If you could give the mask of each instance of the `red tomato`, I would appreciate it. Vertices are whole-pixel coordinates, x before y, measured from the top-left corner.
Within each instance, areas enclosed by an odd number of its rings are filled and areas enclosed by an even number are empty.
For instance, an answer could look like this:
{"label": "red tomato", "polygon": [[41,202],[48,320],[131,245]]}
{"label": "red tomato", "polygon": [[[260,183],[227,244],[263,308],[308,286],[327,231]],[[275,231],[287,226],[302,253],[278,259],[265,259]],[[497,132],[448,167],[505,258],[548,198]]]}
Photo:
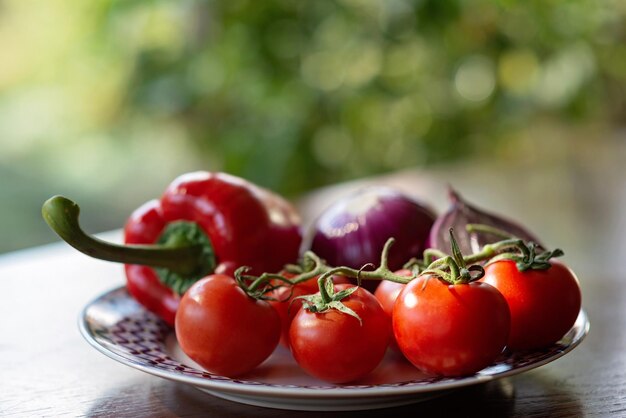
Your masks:
{"label": "red tomato", "polygon": [[[334,383],[344,383],[353,381],[367,375],[381,362],[387,347],[390,335],[389,324],[380,304],[372,294],[363,288],[359,288],[340,302],[354,311],[361,318],[362,324],[357,318],[334,309],[321,313],[313,313],[306,309],[300,309],[291,324],[290,333],[291,351],[298,364],[309,374],[322,380]],[[354,286],[350,284],[340,284],[335,286],[337,292]]]}
{"label": "red tomato", "polygon": [[[393,308],[399,293],[404,289],[405,284],[398,283],[386,280],[383,280],[375,290],[374,295],[381,305],[388,318],[390,326],[391,326]],[[408,277],[412,276],[412,272],[410,270],[402,269],[403,270],[396,271],[395,274]],[[395,350],[400,351],[395,338],[392,333],[390,343],[390,347]]]}
{"label": "red tomato", "polygon": [[[304,282],[295,285],[291,288],[287,286],[280,287],[272,291],[267,295],[277,300],[272,300],[268,301],[272,307],[276,310],[280,318],[281,324],[281,331],[280,344],[289,348],[289,329],[293,319],[302,305],[302,299],[293,299],[299,296],[308,295],[317,293],[319,289],[317,281],[317,276]],[[349,279],[343,276],[333,276],[333,283],[350,283]],[[284,277],[289,278],[295,277],[293,274],[283,273]]]}
{"label": "red tomato", "polygon": [[511,314],[511,328],[507,346],[512,350],[534,349],[549,346],[561,339],[564,335],[574,324],[581,308],[581,292],[579,284],[573,272],[564,265],[557,262],[552,262],[552,267],[546,270],[527,270],[521,273],[517,268],[515,262],[508,260],[504,260],[489,264],[485,268],[485,277],[481,280],[497,288],[503,295],[508,302]]}
{"label": "red tomato", "polygon": [[266,301],[252,299],[240,288],[232,277],[220,274],[213,274],[195,283],[183,296],[175,320],[176,336],[182,349],[187,355],[210,373],[231,377],[243,374],[253,369],[267,358],[277,346],[280,335],[280,320],[277,313]]}
{"label": "red tomato", "polygon": [[393,330],[398,344],[405,357],[415,366],[427,373],[446,376],[460,376],[473,374],[493,363],[505,347],[509,331],[510,321],[510,313],[505,299],[495,288],[484,283],[474,283],[452,285],[432,276],[420,276],[406,285],[398,297],[392,314]]}

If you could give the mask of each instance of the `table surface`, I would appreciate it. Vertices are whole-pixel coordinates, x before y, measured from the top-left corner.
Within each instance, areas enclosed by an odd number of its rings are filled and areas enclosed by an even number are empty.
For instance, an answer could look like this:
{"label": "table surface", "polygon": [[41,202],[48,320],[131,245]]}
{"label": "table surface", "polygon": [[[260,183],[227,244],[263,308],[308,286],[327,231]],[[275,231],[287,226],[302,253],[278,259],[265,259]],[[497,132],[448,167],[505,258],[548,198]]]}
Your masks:
{"label": "table surface", "polygon": [[[85,304],[99,295],[124,283],[123,268],[114,264],[91,259],[60,243],[13,253],[0,257],[0,404],[0,416],[161,416],[214,416],[218,417],[267,416],[381,416],[381,411],[341,412],[296,412],[248,406],[216,398],[189,386],[149,375],[111,360],[89,346],[80,336],[77,326],[78,315]],[[395,416],[447,416],[452,413],[461,416],[626,416],[626,290],[620,285],[623,277],[616,269],[596,268],[596,264],[573,264],[588,277],[580,274],[583,291],[583,304],[591,320],[591,331],[583,343],[569,354],[547,365],[520,375],[458,390],[438,399],[386,410]],[[417,184],[425,194],[437,188],[416,173],[404,173],[379,180],[412,190]],[[314,212],[332,196],[345,193],[347,187],[324,190],[300,202],[309,212]]]}

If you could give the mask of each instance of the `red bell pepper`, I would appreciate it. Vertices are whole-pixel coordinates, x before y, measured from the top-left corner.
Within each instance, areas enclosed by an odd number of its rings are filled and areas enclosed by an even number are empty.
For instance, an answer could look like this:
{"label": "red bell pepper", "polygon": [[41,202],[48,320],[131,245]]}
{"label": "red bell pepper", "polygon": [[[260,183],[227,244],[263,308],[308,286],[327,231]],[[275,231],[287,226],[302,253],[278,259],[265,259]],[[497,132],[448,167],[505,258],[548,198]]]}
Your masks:
{"label": "red bell pepper", "polygon": [[97,258],[126,263],[127,289],[136,300],[170,324],[173,324],[180,297],[196,280],[215,271],[232,275],[235,269],[241,266],[250,266],[252,274],[279,271],[285,264],[297,261],[301,239],[301,230],[299,217],[293,207],[281,197],[242,179],[223,173],[194,172],[180,176],[172,182],[160,199],[147,202],[131,215],[125,226],[125,247],[100,241],[85,234],[78,225],[78,206],[67,199],[58,196],[46,201],[43,210],[44,218],[59,235],[77,249]]}

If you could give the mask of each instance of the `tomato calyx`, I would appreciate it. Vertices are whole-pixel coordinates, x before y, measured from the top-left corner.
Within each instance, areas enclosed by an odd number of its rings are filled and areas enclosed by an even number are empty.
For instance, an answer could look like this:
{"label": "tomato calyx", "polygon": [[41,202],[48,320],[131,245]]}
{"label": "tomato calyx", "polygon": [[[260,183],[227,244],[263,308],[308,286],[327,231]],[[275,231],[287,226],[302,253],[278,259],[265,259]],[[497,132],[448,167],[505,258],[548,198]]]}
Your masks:
{"label": "tomato calyx", "polygon": [[293,289],[294,282],[280,274],[268,273],[263,273],[260,277],[244,274],[252,269],[247,266],[241,266],[234,273],[234,277],[237,284],[249,297],[258,300],[285,301],[291,299],[291,291],[284,300],[279,300],[269,295],[276,289],[287,286],[291,289]]}
{"label": "tomato calyx", "polygon": [[449,230],[452,255],[447,254],[437,249],[430,248],[425,250],[422,259],[413,258],[403,266],[418,275],[431,274],[451,284],[471,283],[483,277],[484,273],[483,265],[487,265],[502,260],[515,261],[518,270],[522,272],[528,270],[546,270],[552,266],[550,259],[564,255],[562,249],[546,250],[540,245],[531,241],[525,241],[506,232],[491,226],[476,224],[467,224],[466,229],[470,232],[484,232],[504,238],[500,241],[484,245],[481,251],[466,256],[462,255],[452,229]]}
{"label": "tomato calyx", "polygon": [[391,271],[388,266],[388,252],[396,240],[389,238],[382,251],[380,265],[372,270],[365,269],[376,267],[372,264],[367,264],[360,269],[356,269],[345,266],[334,267],[329,265],[312,251],[305,252],[299,265],[291,264],[284,266],[283,271],[294,276],[287,279],[280,274],[264,273],[259,276],[243,275],[248,269],[240,268],[235,275],[240,277],[239,282],[250,289],[252,294],[273,290],[266,284],[273,279],[283,282],[275,287],[296,285],[315,278],[325,278],[337,275],[355,279],[360,283],[360,280],[387,280],[399,283],[405,284],[417,277],[417,272],[410,276],[400,275]]}
{"label": "tomato calyx", "polygon": [[564,252],[558,248],[550,251],[546,250],[546,251],[537,252],[538,247],[534,242],[524,243],[524,245],[528,251],[520,254],[514,253],[503,253],[490,259],[488,264],[504,260],[510,260],[515,262],[517,269],[521,272],[529,270],[546,270],[552,267],[550,260],[551,258],[564,256]]}
{"label": "tomato calyx", "polygon": [[[289,264],[283,267],[283,271],[294,277],[287,278],[280,274],[264,273],[259,276],[248,275],[244,274],[251,269],[247,267],[241,267],[235,271],[235,279],[238,285],[252,298],[280,302],[302,300],[303,307],[311,312],[321,313],[334,309],[352,316],[361,322],[361,318],[356,313],[340,302],[359,288],[354,287],[335,292],[333,279],[334,275],[356,279],[358,284],[363,280],[387,280],[398,283],[405,284],[417,277],[416,272],[409,276],[397,274],[391,271],[388,266],[388,254],[395,240],[389,237],[383,248],[381,255],[380,265],[376,267],[372,264],[367,264],[357,270],[346,266],[332,267],[310,250],[304,253],[299,265]],[[292,299],[294,286],[317,277],[319,293],[301,296]],[[272,296],[272,291],[289,285],[291,291],[279,300]]]}
{"label": "tomato calyx", "polygon": [[[550,259],[556,257],[561,257],[565,253],[560,249],[546,250],[539,244],[533,241],[525,241],[493,226],[478,224],[468,224],[465,229],[469,232],[479,232],[488,233],[502,238],[503,240],[492,244],[488,244],[484,246],[482,251],[471,256],[477,260],[484,256],[491,257],[488,263],[504,260],[510,260],[515,262],[518,270],[522,272],[528,270],[548,270],[551,266]],[[494,256],[491,254],[508,249],[509,251],[498,254]],[[516,250],[519,252],[512,252],[509,250]]]}
{"label": "tomato calyx", "polygon": [[403,265],[403,269],[411,271],[416,274],[422,273],[428,269],[432,263],[439,259],[442,259],[448,256],[448,254],[440,250],[433,248],[428,248],[424,250],[423,255],[421,259],[414,257],[412,258]]}
{"label": "tomato calyx", "polygon": [[452,255],[446,255],[432,262],[421,274],[424,275],[433,275],[444,281],[454,285],[461,284],[467,284],[481,279],[485,273],[483,267],[477,264],[468,265],[468,261],[463,255],[454,236],[453,228],[449,228]]}
{"label": "tomato calyx", "polygon": [[396,274],[390,270],[388,266],[389,252],[395,241],[395,238],[389,238],[386,242],[381,253],[380,265],[372,270],[365,269],[376,267],[370,263],[363,266],[359,269],[356,269],[345,266],[333,267],[329,266],[314,253],[310,251],[305,252],[301,268],[304,272],[293,278],[294,283],[306,280],[319,275],[325,275],[329,277],[333,275],[339,275],[350,278],[355,279],[360,283],[360,280],[387,280],[405,284],[416,277],[417,273],[409,277]]}
{"label": "tomato calyx", "polygon": [[318,280],[319,292],[315,294],[296,297],[294,300],[301,299],[303,303],[302,308],[314,313],[323,313],[333,309],[351,316],[357,319],[362,326],[362,320],[358,314],[341,302],[341,301],[349,296],[357,290],[358,286],[349,287],[338,292],[335,292],[334,284],[332,280],[332,274],[323,274]]}

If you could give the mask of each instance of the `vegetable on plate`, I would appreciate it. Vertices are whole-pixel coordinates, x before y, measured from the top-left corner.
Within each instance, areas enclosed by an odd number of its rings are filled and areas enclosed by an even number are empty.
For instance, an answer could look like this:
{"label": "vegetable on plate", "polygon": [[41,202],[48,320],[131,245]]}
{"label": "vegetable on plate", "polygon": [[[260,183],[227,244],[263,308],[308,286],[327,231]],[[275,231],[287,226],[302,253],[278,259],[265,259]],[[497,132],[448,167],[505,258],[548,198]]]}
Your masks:
{"label": "vegetable on plate", "polygon": [[[392,324],[392,315],[396,300],[401,291],[406,287],[406,283],[395,282],[387,280],[383,280],[375,289],[374,295],[381,305],[388,318],[389,323]],[[409,278],[413,276],[413,272],[407,269],[402,269],[395,272],[395,274],[408,277]],[[390,347],[396,351],[399,351],[399,349],[393,333],[392,333],[390,341]]]}
{"label": "vegetable on plate", "polygon": [[[280,318],[282,331],[280,341],[283,346],[289,347],[289,330],[292,321],[301,306],[303,301],[300,297],[317,293],[319,289],[318,286],[318,276],[313,277],[298,283],[287,284],[274,282],[276,287],[266,294],[266,298],[268,302],[276,311]],[[334,284],[345,283],[350,283],[346,277],[337,275],[332,277]],[[281,275],[288,279],[292,279],[296,276],[287,272],[282,272]]]}
{"label": "vegetable on plate", "polygon": [[573,272],[563,264],[558,262],[548,262],[541,267],[530,267],[520,270],[520,266],[513,259],[502,259],[486,264],[485,269],[485,276],[480,280],[497,288],[508,302],[511,315],[511,329],[507,344],[509,350],[525,350],[545,348],[559,341],[574,324],[581,308],[581,290],[577,279]]}
{"label": "vegetable on plate", "polygon": [[42,213],[49,226],[71,245],[91,257],[125,263],[128,291],[138,302],[173,326],[181,349],[207,372],[228,377],[242,376],[256,368],[272,354],[279,342],[288,347],[299,366],[310,375],[331,383],[342,384],[358,381],[377,368],[389,346],[399,351],[416,367],[429,374],[452,377],[471,375],[494,363],[503,350],[543,349],[560,340],[574,324],[581,308],[581,291],[576,277],[566,266],[550,259],[563,255],[561,250],[545,251],[533,235],[515,223],[472,207],[451,189],[452,208],[436,219],[430,210],[397,191],[383,187],[371,187],[332,204],[316,221],[302,257],[298,258],[302,240],[299,216],[285,199],[244,180],[222,173],[194,172],[176,178],[159,199],[149,201],[132,213],[124,228],[125,245],[112,244],[86,234],[79,225],[79,205],[58,195],[45,202]]}
{"label": "vegetable on plate", "polygon": [[[388,187],[370,187],[361,190],[334,203],[322,213],[314,223],[307,247],[332,266],[345,266],[358,269],[367,264],[376,262],[388,238],[395,238],[395,245],[390,253],[388,262],[391,270],[399,270],[410,258],[420,255],[425,248],[429,233],[435,219],[433,212],[424,205],[419,203],[400,192]],[[373,289],[372,283],[365,283],[366,287]]]}
{"label": "vegetable on plate", "polygon": [[510,313],[506,300],[495,288],[485,283],[476,282],[485,273],[479,265],[468,266],[460,252],[451,231],[450,232],[454,255],[437,260],[417,278],[408,283],[398,296],[392,314],[394,336],[403,355],[415,366],[426,373],[445,376],[461,376],[474,374],[493,363],[505,348],[510,328]]}
{"label": "vegetable on plate", "polygon": [[124,231],[126,246],[110,244],[89,236],[81,230],[78,223],[79,207],[67,198],[56,196],[45,202],[42,211],[45,220],[62,238],[77,249],[95,258],[126,263],[127,290],[137,301],[172,325],[182,295],[193,283],[214,272],[232,275],[239,266],[249,266],[253,272],[279,271],[283,265],[297,260],[301,241],[300,219],[294,208],[282,197],[237,177],[222,173],[195,172],[180,176],[171,183],[160,199],[151,200],[136,210],[127,221]]}
{"label": "vegetable on plate", "polygon": [[[481,251],[485,245],[496,242],[502,239],[502,233],[493,233],[497,231],[506,232],[508,237],[514,236],[521,239],[539,244],[537,238],[524,227],[500,215],[487,212],[467,202],[456,190],[449,188],[448,193],[450,204],[448,210],[438,216],[429,234],[428,247],[447,252],[451,245],[449,232],[450,228],[454,229],[459,248],[465,255]],[[490,228],[467,228],[468,225],[475,225],[486,226]]]}
{"label": "vegetable on plate", "polygon": [[382,360],[388,345],[390,334],[390,325],[378,301],[369,291],[351,284],[333,284],[332,280],[324,281],[323,275],[320,279],[320,292],[315,295],[304,298],[302,307],[293,319],[290,328],[291,351],[296,361],[307,373],[324,381],[335,383],[347,383],[363,377],[372,371]]}
{"label": "vegetable on plate", "polygon": [[176,337],[183,351],[208,372],[223,376],[234,377],[249,372],[265,360],[275,349],[279,341],[281,330],[280,317],[267,301],[255,298],[248,287],[234,278],[223,274],[212,274],[193,284],[182,297],[176,317],[175,326]]}

